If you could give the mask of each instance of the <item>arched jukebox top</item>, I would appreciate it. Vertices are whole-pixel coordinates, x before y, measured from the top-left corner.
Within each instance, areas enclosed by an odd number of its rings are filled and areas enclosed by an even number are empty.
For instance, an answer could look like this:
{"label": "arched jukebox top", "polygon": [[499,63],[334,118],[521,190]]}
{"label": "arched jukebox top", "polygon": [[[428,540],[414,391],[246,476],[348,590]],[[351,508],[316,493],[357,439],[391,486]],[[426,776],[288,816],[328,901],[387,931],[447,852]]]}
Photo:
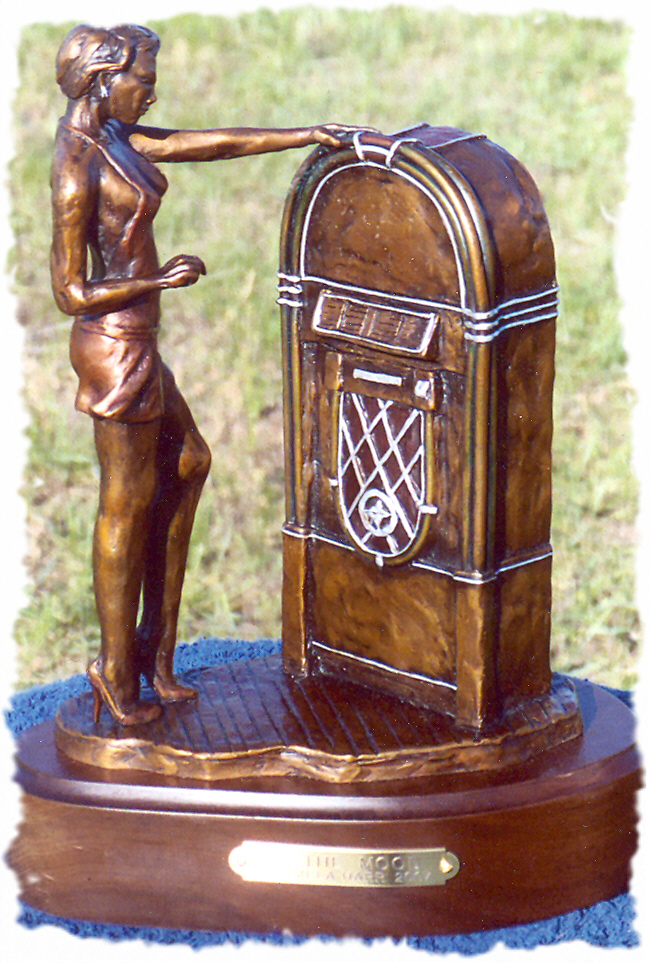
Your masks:
{"label": "arched jukebox top", "polygon": [[552,389],[557,292],[551,235],[536,185],[520,163],[482,135],[423,125],[392,136],[361,132],[338,151],[315,150],[295,176],[286,206],[282,231],[280,281],[284,351],[287,520],[284,531],[284,656],[291,672],[334,671],[441,708],[466,724],[482,726],[515,696],[547,692],[550,682],[549,649]]}

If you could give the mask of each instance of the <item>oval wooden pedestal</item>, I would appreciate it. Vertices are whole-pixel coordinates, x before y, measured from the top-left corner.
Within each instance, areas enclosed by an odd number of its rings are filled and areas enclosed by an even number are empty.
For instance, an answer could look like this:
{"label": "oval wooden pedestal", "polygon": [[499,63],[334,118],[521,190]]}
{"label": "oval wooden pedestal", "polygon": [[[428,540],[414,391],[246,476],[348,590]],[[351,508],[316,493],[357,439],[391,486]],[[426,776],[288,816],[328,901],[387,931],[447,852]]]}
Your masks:
{"label": "oval wooden pedestal", "polygon": [[[513,768],[371,783],[328,784],[300,776],[203,781],[139,772],[105,770],[69,760],[55,748],[53,721],[33,727],[20,737],[17,774],[24,791],[24,817],[9,854],[26,903],[57,916],[122,924],[252,932],[290,931],[296,934],[370,937],[463,933],[535,921],[611,899],[627,889],[630,861],[636,846],[635,795],[641,781],[631,713],[616,697],[589,683],[577,683],[585,735]],[[393,852],[442,848],[459,859],[459,872],[441,885],[379,888],[246,881],[229,867],[229,854],[248,840]]]}

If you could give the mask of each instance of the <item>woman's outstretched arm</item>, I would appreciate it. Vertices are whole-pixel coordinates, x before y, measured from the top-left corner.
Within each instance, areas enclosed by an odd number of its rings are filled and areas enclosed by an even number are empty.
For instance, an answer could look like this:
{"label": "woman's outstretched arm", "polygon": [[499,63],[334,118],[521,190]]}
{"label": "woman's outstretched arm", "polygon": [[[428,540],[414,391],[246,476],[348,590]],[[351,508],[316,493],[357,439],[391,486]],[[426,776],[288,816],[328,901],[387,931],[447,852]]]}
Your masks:
{"label": "woman's outstretched arm", "polygon": [[277,129],[255,128],[233,128],[202,130],[173,130],[136,126],[130,134],[130,141],[133,147],[153,162],[211,161],[279,151],[316,144],[332,147],[338,147],[347,134],[359,129],[335,124],[325,124],[311,127]]}

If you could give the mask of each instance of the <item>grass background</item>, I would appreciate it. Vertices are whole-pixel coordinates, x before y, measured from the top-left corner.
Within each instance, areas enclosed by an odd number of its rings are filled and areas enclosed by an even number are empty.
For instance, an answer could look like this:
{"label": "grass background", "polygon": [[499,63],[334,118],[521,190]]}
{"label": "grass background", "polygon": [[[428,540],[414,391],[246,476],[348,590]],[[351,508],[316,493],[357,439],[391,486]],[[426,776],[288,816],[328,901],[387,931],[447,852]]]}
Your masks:
{"label": "grass background", "polygon": [[[623,162],[630,118],[624,75],[629,35],[624,25],[541,13],[511,17],[396,9],[368,12],[305,8],[276,14],[262,10],[231,19],[188,15],[152,25],[160,35],[158,100],[147,121],[161,126],[300,125],[329,120],[368,124],[390,131],[422,121],[484,132],[524,162],[541,188],[556,244],[561,301],[558,337],[554,451],[553,667],[614,685],[630,686],[635,679],[639,628],[633,601],[636,491],[630,464],[630,389],[626,376],[613,267],[614,219],[625,188]],[[200,506],[189,561],[179,634],[187,642],[201,635],[249,637],[278,636],[283,506],[281,371],[275,284],[279,224],[285,193],[304,151],[205,165],[163,166],[171,185],[156,223],[161,260],[181,251],[202,255],[210,273],[193,288],[164,294],[162,348],[214,453],[213,469]],[[82,672],[99,641],[91,584],[90,546],[98,480],[90,420],[74,411],[75,379],[68,362],[69,320],[56,311],[49,288],[49,167],[56,121],[66,106],[54,80],[54,57],[68,26],[34,25],[24,31],[20,53],[21,83],[15,105],[17,150],[12,167],[14,258],[21,324],[26,328],[25,399],[32,419],[24,491],[28,507],[30,602],[17,621],[21,686]]]}

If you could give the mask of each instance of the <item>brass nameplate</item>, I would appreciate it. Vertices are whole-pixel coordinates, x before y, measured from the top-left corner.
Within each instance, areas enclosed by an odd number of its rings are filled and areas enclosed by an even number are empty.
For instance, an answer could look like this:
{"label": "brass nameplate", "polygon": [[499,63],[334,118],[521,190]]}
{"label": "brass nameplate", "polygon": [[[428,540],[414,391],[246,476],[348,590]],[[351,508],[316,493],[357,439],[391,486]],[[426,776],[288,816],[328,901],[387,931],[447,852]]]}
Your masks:
{"label": "brass nameplate", "polygon": [[229,865],[234,872],[246,881],[285,884],[372,888],[430,886],[442,885],[457,875],[460,865],[458,857],[442,848],[392,851],[376,849],[362,850],[350,848],[246,840],[229,854]]}

